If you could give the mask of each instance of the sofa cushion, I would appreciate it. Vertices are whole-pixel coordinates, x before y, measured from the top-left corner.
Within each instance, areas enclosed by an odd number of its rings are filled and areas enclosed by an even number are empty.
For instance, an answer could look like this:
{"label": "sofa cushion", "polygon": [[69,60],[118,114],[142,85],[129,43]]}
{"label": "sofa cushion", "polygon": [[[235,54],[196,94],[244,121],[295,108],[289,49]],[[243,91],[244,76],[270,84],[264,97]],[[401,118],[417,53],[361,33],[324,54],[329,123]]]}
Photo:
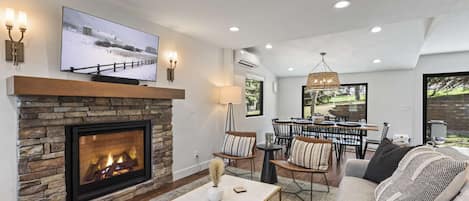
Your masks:
{"label": "sofa cushion", "polygon": [[374,182],[379,183],[391,176],[397,167],[400,160],[404,157],[407,152],[414,147],[403,147],[393,144],[389,139],[385,138],[381,143],[369,163],[365,173],[364,178]]}
{"label": "sofa cushion", "polygon": [[[469,161],[469,156],[460,152],[460,151],[452,147],[440,147],[442,148],[437,148],[436,151],[437,151],[451,157],[456,160],[467,161]],[[465,175],[465,180],[463,188],[460,189],[458,194],[456,198],[452,201],[464,201],[469,200],[469,168],[466,168]],[[460,180],[454,179],[452,183],[453,185]]]}
{"label": "sofa cushion", "polygon": [[404,200],[421,201],[450,200],[455,196],[463,184],[461,177],[461,172],[464,172],[467,165],[465,161],[457,161],[450,157],[435,151],[430,147],[418,147],[408,152],[404,158],[400,162],[398,167],[391,177],[380,183],[375,192],[376,201],[385,201]]}
{"label": "sofa cushion", "polygon": [[469,200],[469,183],[467,180],[466,183],[462,189],[461,188],[460,192],[454,200],[455,201],[465,201]]}
{"label": "sofa cushion", "polygon": [[373,182],[361,178],[345,176],[344,178],[343,176],[342,181],[341,181],[337,198],[337,201],[373,201],[375,200],[374,195],[374,191],[377,186],[377,184]]}
{"label": "sofa cushion", "polygon": [[467,161],[469,161],[469,156],[462,153],[456,149],[452,147],[439,147],[441,148],[437,148],[436,151],[441,153],[452,158],[456,160]]}

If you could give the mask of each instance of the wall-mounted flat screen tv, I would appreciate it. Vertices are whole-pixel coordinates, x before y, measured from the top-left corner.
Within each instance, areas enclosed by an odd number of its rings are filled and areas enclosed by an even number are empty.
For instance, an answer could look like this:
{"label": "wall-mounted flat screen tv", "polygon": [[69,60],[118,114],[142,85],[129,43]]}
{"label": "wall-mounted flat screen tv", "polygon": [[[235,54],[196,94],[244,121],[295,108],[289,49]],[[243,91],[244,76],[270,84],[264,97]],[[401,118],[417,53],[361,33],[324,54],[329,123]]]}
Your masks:
{"label": "wall-mounted flat screen tv", "polygon": [[64,7],[63,9],[62,36],[61,63],[61,70],[69,72],[85,74],[106,76],[149,81],[156,81],[159,38],[158,36],[150,34],[125,26],[96,17],[73,9]]}

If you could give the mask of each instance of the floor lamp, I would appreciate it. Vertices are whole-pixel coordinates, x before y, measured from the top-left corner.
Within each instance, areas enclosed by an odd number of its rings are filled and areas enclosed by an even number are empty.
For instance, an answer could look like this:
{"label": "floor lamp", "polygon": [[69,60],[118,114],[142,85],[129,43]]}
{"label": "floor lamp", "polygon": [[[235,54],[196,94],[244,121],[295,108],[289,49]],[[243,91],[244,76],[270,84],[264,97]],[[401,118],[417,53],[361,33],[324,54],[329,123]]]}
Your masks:
{"label": "floor lamp", "polygon": [[236,130],[235,125],[234,112],[233,108],[233,104],[241,104],[241,88],[236,86],[225,86],[221,88],[220,93],[220,103],[222,104],[226,104],[228,105],[227,110],[227,114],[225,122],[225,131],[234,131]]}

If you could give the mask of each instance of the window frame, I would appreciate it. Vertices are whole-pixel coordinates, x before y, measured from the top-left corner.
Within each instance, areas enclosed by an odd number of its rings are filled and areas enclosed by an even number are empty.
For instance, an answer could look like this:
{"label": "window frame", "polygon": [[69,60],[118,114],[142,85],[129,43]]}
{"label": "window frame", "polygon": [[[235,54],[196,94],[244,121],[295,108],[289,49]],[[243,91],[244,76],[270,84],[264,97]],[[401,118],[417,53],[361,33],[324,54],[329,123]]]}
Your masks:
{"label": "window frame", "polygon": [[[259,96],[260,102],[260,113],[258,114],[248,114],[247,107],[247,100],[246,102],[244,106],[245,106],[246,110],[246,118],[253,117],[263,116],[264,114],[264,80],[260,79],[250,78],[246,77],[244,83],[244,87],[246,87],[246,80],[254,80],[260,82],[260,98]],[[246,99],[246,91],[245,89],[244,95],[245,101]]]}
{"label": "window frame", "polygon": [[[368,123],[368,96],[369,90],[368,83],[366,82],[362,83],[352,83],[342,84],[340,85],[341,87],[346,86],[363,85],[367,86],[366,87],[365,102],[365,119]],[[301,90],[302,88],[301,95],[301,117],[304,118],[305,118],[304,113],[304,95],[304,91],[306,87],[306,85],[302,85]],[[315,112],[313,111],[312,111],[313,113]]]}
{"label": "window frame", "polygon": [[427,110],[426,112],[427,104],[427,97],[428,89],[427,91],[428,82],[428,78],[437,77],[441,77],[462,76],[469,76],[469,71],[463,71],[459,72],[455,72],[437,73],[423,73],[422,76],[422,143],[420,144],[426,144],[427,122],[426,123],[427,115]]}

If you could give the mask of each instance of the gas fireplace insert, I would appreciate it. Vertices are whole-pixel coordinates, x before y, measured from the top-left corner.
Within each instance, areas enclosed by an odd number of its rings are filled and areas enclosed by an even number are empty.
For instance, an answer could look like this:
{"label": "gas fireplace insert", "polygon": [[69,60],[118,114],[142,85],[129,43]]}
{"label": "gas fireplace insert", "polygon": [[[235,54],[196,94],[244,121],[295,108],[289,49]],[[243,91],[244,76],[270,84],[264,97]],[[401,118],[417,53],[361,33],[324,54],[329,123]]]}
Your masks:
{"label": "gas fireplace insert", "polygon": [[79,201],[92,199],[142,182],[151,178],[151,120],[133,121],[125,122],[79,125],[69,126],[65,127],[66,131],[66,178],[67,200]]}

